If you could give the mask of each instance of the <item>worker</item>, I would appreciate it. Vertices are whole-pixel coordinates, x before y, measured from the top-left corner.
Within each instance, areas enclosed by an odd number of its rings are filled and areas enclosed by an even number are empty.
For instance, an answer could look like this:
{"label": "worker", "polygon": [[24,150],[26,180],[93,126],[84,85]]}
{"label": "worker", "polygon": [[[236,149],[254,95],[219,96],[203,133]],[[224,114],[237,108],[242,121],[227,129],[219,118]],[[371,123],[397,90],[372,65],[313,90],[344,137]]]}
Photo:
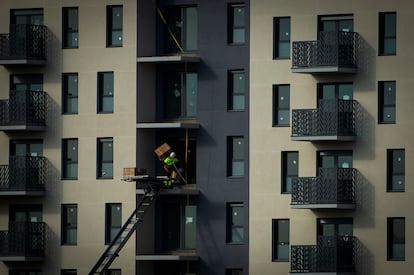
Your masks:
{"label": "worker", "polygon": [[166,187],[171,187],[173,183],[177,182],[178,181],[177,177],[178,177],[176,164],[179,162],[178,158],[176,158],[176,154],[175,152],[171,152],[168,156],[163,159],[163,167],[164,171],[168,174],[169,178],[169,179],[164,181],[165,188]]}

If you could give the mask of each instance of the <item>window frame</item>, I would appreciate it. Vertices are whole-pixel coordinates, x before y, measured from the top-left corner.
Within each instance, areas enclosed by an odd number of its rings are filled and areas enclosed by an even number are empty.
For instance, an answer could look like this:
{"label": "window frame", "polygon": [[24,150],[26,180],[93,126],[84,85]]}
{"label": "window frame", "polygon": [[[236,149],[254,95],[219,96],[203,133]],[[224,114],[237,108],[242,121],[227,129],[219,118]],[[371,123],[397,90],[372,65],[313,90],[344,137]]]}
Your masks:
{"label": "window frame", "polygon": [[[61,207],[61,245],[77,245],[78,237],[77,239],[78,227],[78,205],[76,204],[62,204]],[[67,211],[71,211],[69,210],[74,209],[76,210],[75,216],[76,214],[76,222],[74,225],[70,224],[70,223]],[[68,230],[75,230],[75,236],[76,240],[73,242],[69,241],[66,236],[67,236]]]}
{"label": "window frame", "polygon": [[[113,179],[114,174],[113,176],[114,154],[113,148],[114,142],[113,137],[103,137],[101,138],[97,138],[97,176],[96,174],[97,179]],[[111,154],[112,158],[113,159],[107,160],[104,159],[104,149],[103,147],[105,143],[111,144],[112,150]],[[107,163],[112,165],[111,173],[113,174],[109,175],[105,175],[103,169],[103,164]]]}
{"label": "window frame", "polygon": [[[114,90],[115,82],[114,84],[115,79],[114,72],[112,71],[106,71],[104,72],[98,72],[97,75],[97,113],[103,114],[104,113],[114,113]],[[111,76],[112,78],[112,85],[110,94],[107,95],[105,92],[106,82],[105,83],[106,77],[107,76]],[[104,110],[104,99],[112,99],[112,103],[111,108],[110,110]]]}
{"label": "window frame", "polygon": [[[74,49],[79,48],[79,8],[77,7],[62,7],[62,48],[65,49]],[[70,11],[75,11],[77,12],[76,29],[71,29],[73,28],[69,27]],[[70,45],[70,43],[68,37],[69,34],[77,34],[76,40],[76,45]]]}
{"label": "window frame", "polygon": [[[105,206],[105,244],[109,244],[115,240],[116,235],[112,236],[112,230],[115,229],[121,229],[123,225],[122,222],[122,203],[106,203]],[[113,217],[113,213],[112,211],[113,207],[119,207],[120,209],[119,217],[119,221],[116,221],[116,224],[114,224]],[[118,230],[117,235],[119,232]]]}
{"label": "window frame", "polygon": [[[227,177],[234,178],[241,178],[246,177],[246,157],[245,140],[244,136],[230,136],[228,137],[227,138]],[[236,157],[235,154],[235,144],[238,140],[242,142],[242,147],[243,151],[238,153],[238,155],[240,154],[243,156],[240,158]],[[236,163],[241,163],[243,168],[242,174],[235,174],[235,170],[236,170],[233,165]]]}
{"label": "window frame", "polygon": [[[291,122],[291,118],[290,97],[290,84],[274,84],[272,88],[273,99],[272,100],[273,106],[272,123],[272,127],[289,127]],[[281,88],[284,88],[287,87],[286,91],[288,96],[288,107],[280,107],[280,103],[281,93]],[[281,118],[279,113],[282,111],[284,112],[288,112],[288,118],[287,123],[279,123],[282,117]]]}
{"label": "window frame", "polygon": [[[387,192],[405,192],[405,168],[406,164],[405,157],[405,149],[401,148],[402,149],[387,149],[387,169],[386,167],[387,175]],[[402,167],[403,169],[402,174],[400,171],[399,173],[395,171],[396,166],[395,168],[394,161],[395,153],[399,153],[398,152],[402,153],[403,161]],[[393,183],[393,179],[395,176],[402,177],[403,183],[402,182],[402,187],[401,189],[397,189],[395,188]]]}
{"label": "window frame", "polygon": [[[379,30],[378,39],[378,55],[381,56],[395,56],[397,53],[397,12],[393,11],[395,12],[380,12],[379,15],[379,27],[378,32]],[[395,21],[396,22],[392,22],[395,26],[394,35],[387,35],[386,32],[387,26],[386,28],[387,21],[386,17],[390,15],[394,15]],[[393,45],[395,49],[394,51],[388,52],[385,51],[385,41],[390,39],[394,39],[394,43]]]}
{"label": "window frame", "polygon": [[[288,249],[289,252],[290,250],[290,220],[288,219],[272,219],[272,261],[275,262],[288,262],[290,259],[290,253],[288,252],[288,257],[286,258],[282,258],[282,257],[278,255],[278,247],[281,245],[286,245],[287,243]],[[281,225],[282,222],[287,222],[287,238],[288,238],[287,242],[284,242],[279,239],[280,231],[282,226]]]}
{"label": "window frame", "polygon": [[[62,114],[78,114],[79,110],[79,78],[78,73],[62,73]],[[69,90],[69,78],[71,77],[76,77],[76,91],[70,91]],[[67,105],[70,99],[75,100],[76,100],[76,109],[75,111],[71,111],[67,110],[69,109]],[[76,92],[76,95],[71,94],[74,92]]]}
{"label": "window frame", "polygon": [[[246,71],[243,69],[236,69],[234,70],[229,70],[228,73],[228,103],[227,110],[230,111],[245,111],[246,107],[246,90],[247,86],[246,79]],[[238,75],[244,76],[243,77],[243,91],[239,92],[235,90],[235,86],[239,86],[235,84],[235,80],[234,78]],[[234,107],[235,97],[243,97],[243,108],[236,108]]]}
{"label": "window frame", "polygon": [[[68,164],[74,164],[78,165],[79,159],[79,147],[78,138],[65,138],[63,139],[62,140],[62,162],[61,160],[62,165],[61,169],[62,173],[61,178],[63,180],[77,180],[78,178],[78,167],[77,165],[76,172],[76,176],[72,177],[67,175],[67,168],[66,168]],[[68,159],[69,143],[71,141],[76,141],[76,160],[70,160]]]}
{"label": "window frame", "polygon": [[[123,22],[124,18],[123,13],[123,5],[108,5],[107,7],[106,18],[107,22],[106,23],[106,46],[107,48],[118,47],[123,47],[124,38],[123,27]],[[117,9],[120,8],[121,10],[121,27],[119,28],[114,27],[114,21],[113,14],[116,8]],[[115,43],[114,39],[113,38],[113,33],[116,32],[120,32],[121,34],[121,41],[119,44]]]}
{"label": "window frame", "polygon": [[[396,119],[397,111],[396,107],[397,85],[396,81],[379,81],[378,84],[378,124],[396,124]],[[393,85],[393,104],[387,104],[385,103],[385,99],[386,85]],[[387,121],[383,118],[385,114],[384,109],[386,108],[393,108],[394,112],[393,111],[394,119],[394,120]]]}
{"label": "window frame", "polygon": [[[289,191],[289,187],[288,180],[290,178],[294,178],[299,176],[299,151],[282,151],[281,154],[281,172],[282,170],[281,177],[281,193],[284,194],[290,194],[292,193],[293,181],[291,181],[290,186],[291,191]],[[289,155],[292,155],[290,154],[294,154],[297,155],[293,158],[295,159],[297,163],[296,162],[297,173],[295,174],[289,174]]]}
{"label": "window frame", "polygon": [[[247,16],[246,11],[246,7],[245,3],[229,3],[228,6],[228,44],[231,45],[245,45],[247,42],[247,34],[246,30],[247,26],[246,19]],[[243,8],[243,24],[239,26],[236,23],[236,17],[234,16],[235,10],[238,8]],[[235,41],[235,37],[234,32],[237,30],[242,30],[243,32],[243,41]]]}
{"label": "window frame", "polygon": [[[242,202],[230,202],[226,204],[226,213],[227,211],[226,224],[227,229],[226,232],[226,243],[234,245],[235,244],[244,244],[245,242],[245,228],[246,216],[244,212],[245,210],[244,203]],[[233,215],[235,208],[241,208],[243,213],[242,222],[242,224],[236,224],[234,218],[233,220]],[[241,230],[243,235],[240,240],[235,240],[235,236],[234,238],[233,233],[234,230]]]}
{"label": "window frame", "polygon": [[[291,17],[289,16],[284,16],[280,17],[273,17],[273,44],[274,42],[273,49],[273,59],[290,59],[291,57]],[[281,34],[282,32],[281,25],[282,27],[281,20],[285,20],[288,19],[289,29],[288,31],[289,35],[289,39],[281,39]],[[289,45],[288,50],[289,48],[288,54],[287,56],[281,55],[280,52],[281,44],[285,44],[287,43]]]}
{"label": "window frame", "polygon": [[[406,221],[405,217],[388,217],[387,220],[387,261],[405,261],[406,259]],[[404,238],[403,242],[398,242],[392,237],[394,237],[396,228],[394,228],[394,221],[397,222],[395,221],[400,220],[404,221],[404,229],[403,234],[405,235],[401,236]],[[404,246],[404,254],[402,258],[398,258],[394,256],[395,252],[393,248],[394,243],[395,244],[403,244]]]}

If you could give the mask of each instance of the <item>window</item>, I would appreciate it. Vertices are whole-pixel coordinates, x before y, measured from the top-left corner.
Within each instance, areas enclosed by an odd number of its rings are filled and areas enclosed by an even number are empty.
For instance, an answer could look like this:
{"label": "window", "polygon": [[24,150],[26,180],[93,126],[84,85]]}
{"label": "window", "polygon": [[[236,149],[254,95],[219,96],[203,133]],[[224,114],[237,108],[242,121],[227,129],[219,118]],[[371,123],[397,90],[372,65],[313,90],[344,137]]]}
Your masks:
{"label": "window", "polygon": [[235,177],[243,177],[245,174],[245,156],[244,137],[228,137],[227,143],[228,149],[228,176]]}
{"label": "window", "polygon": [[9,275],[41,275],[43,274],[42,271],[38,270],[29,270],[26,269],[22,270],[9,270]]}
{"label": "window", "polygon": [[318,100],[352,100],[353,98],[353,83],[318,83]]}
{"label": "window", "polygon": [[235,70],[233,71],[229,71],[228,74],[228,110],[235,111],[243,111],[245,108],[245,95],[246,85],[245,72],[242,70]]}
{"label": "window", "polygon": [[11,20],[10,24],[20,24],[39,25],[43,25],[43,9],[19,9],[15,10],[11,10],[11,15],[10,20]]}
{"label": "window", "polygon": [[387,152],[387,191],[390,192],[396,191],[399,192],[404,192],[405,188],[405,149],[388,149]]}
{"label": "window", "polygon": [[66,270],[61,270],[61,275],[77,275],[77,270],[75,269],[64,269]]}
{"label": "window", "polygon": [[272,222],[272,261],[288,261],[289,259],[289,219],[273,219]]}
{"label": "window", "polygon": [[197,7],[193,6],[171,6],[166,8],[164,14],[167,24],[163,24],[164,32],[164,53],[176,53],[182,50],[187,51],[196,51],[198,47],[197,43],[198,37],[198,22]]}
{"label": "window", "polygon": [[277,17],[273,19],[274,37],[274,49],[273,56],[276,60],[276,58],[281,59],[286,59],[290,58],[290,17]]}
{"label": "window", "polygon": [[344,14],[340,15],[326,15],[318,16],[318,30],[321,31],[329,31],[336,32],[340,31],[345,32],[353,32],[353,15],[351,14]]}
{"label": "window", "polygon": [[114,110],[114,76],[113,72],[98,72],[98,112],[101,113],[112,113]]}
{"label": "window", "polygon": [[106,271],[106,275],[121,275],[121,269],[109,269]]}
{"label": "window", "polygon": [[62,16],[63,20],[62,24],[63,32],[62,38],[63,44],[63,48],[78,48],[79,39],[78,34],[79,30],[77,29],[79,28],[78,21],[78,8],[76,7],[64,7],[62,10]]}
{"label": "window", "polygon": [[197,114],[197,92],[198,78],[197,73],[174,72],[170,72],[165,75],[166,81],[166,85],[163,91],[163,109],[164,119],[185,118],[195,117]]}
{"label": "window", "polygon": [[244,239],[244,207],[243,203],[228,203],[227,206],[227,242],[232,244],[243,243]]}
{"label": "window", "polygon": [[293,152],[284,151],[286,152],[282,152],[282,193],[291,193],[292,191],[292,182],[294,178],[298,177],[298,152]]}
{"label": "window", "polygon": [[[61,243],[64,245],[76,245],[77,243],[77,205],[73,204],[64,204],[66,205],[62,205],[62,210],[61,208],[62,214],[62,229],[61,236],[62,238]],[[73,273],[69,273],[67,274],[71,274]]]}
{"label": "window", "polygon": [[123,43],[123,7],[121,6],[107,6],[107,46],[110,47],[122,47]]}
{"label": "window", "polygon": [[78,175],[78,139],[63,139],[62,142],[62,178],[65,179],[77,179]]}
{"label": "window", "polygon": [[107,244],[113,241],[119,232],[122,226],[122,207],[121,203],[108,203],[106,204],[105,215],[105,243]]}
{"label": "window", "polygon": [[289,126],[290,122],[290,85],[274,85],[273,88],[273,126]]}
{"label": "window", "polygon": [[62,94],[63,102],[62,106],[63,110],[62,110],[64,114],[77,114],[78,112],[78,74],[76,73],[66,73],[62,75]]}
{"label": "window", "polygon": [[388,234],[387,247],[387,256],[388,260],[405,260],[405,218],[401,217],[396,218],[388,218],[387,221]]}
{"label": "window", "polygon": [[196,214],[197,210],[196,205],[175,203],[162,203],[162,249],[166,251],[189,249],[196,249],[196,220],[197,218]]}
{"label": "window", "polygon": [[237,269],[231,268],[233,269],[226,269],[226,275],[242,275],[243,273],[243,269]]}
{"label": "window", "polygon": [[97,168],[97,177],[100,178],[113,178],[113,139],[111,138],[99,138],[98,141],[97,155],[98,159]]}
{"label": "window", "polygon": [[379,55],[396,55],[396,32],[397,16],[395,12],[383,12],[379,14]]}
{"label": "window", "polygon": [[229,6],[229,22],[228,39],[230,44],[244,44],[246,39],[246,35],[245,26],[246,26],[245,19],[245,5],[243,4],[232,4],[230,5]]}
{"label": "window", "polygon": [[379,104],[378,111],[379,111],[378,118],[379,123],[396,123],[396,81],[382,81],[378,83],[379,94],[378,103]]}

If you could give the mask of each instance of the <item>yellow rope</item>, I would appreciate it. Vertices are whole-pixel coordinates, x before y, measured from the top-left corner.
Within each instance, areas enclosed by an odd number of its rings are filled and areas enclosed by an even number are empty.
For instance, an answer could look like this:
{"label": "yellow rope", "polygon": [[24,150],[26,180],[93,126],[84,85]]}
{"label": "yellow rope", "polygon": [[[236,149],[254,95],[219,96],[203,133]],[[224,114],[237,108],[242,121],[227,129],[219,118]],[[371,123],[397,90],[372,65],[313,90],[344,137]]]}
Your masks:
{"label": "yellow rope", "polygon": [[172,31],[169,27],[166,20],[161,11],[157,6],[157,12],[159,15],[162,21],[165,25],[168,31],[170,36],[173,40],[174,42],[182,53],[184,52],[184,50],[177,39]]}

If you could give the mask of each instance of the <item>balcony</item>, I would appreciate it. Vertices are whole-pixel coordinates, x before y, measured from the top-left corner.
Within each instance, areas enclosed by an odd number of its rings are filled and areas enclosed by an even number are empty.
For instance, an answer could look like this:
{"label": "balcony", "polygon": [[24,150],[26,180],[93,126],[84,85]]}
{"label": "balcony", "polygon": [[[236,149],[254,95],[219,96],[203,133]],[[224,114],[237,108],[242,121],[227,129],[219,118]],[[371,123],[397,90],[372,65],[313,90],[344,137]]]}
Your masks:
{"label": "balcony", "polygon": [[45,191],[46,164],[46,160],[44,157],[18,156],[11,156],[9,159],[9,165],[0,165],[0,196],[40,196],[44,195]]}
{"label": "balcony", "polygon": [[46,224],[42,222],[9,222],[9,231],[0,231],[0,261],[11,261],[15,262],[28,261],[43,261],[45,254],[46,232]]}
{"label": "balcony", "polygon": [[311,275],[320,275],[327,274],[331,275],[336,274],[355,274],[355,264],[356,238],[351,236],[318,236],[317,245],[304,245],[300,246],[296,245],[291,247],[291,269],[290,274],[305,273]]}
{"label": "balcony", "polygon": [[354,209],[356,205],[355,194],[355,189],[358,179],[358,173],[356,169],[352,168],[319,168],[317,177],[298,177],[293,180],[292,185],[291,208],[304,209]]}
{"label": "balcony", "polygon": [[18,24],[16,25],[10,25],[10,32],[6,34],[0,34],[0,65],[42,65],[46,63],[46,54],[47,32],[47,26]]}
{"label": "balcony", "polygon": [[357,69],[357,58],[360,41],[358,33],[352,32],[320,31],[318,41],[301,41],[293,42],[292,51],[292,72],[297,73],[309,73],[313,74],[320,73],[356,73]]}
{"label": "balcony", "polygon": [[358,111],[358,103],[354,100],[320,100],[318,109],[308,109],[292,110],[292,133],[291,140],[302,141],[354,141],[356,136],[356,125],[359,112]]}
{"label": "balcony", "polygon": [[46,110],[47,94],[42,91],[10,91],[8,100],[0,100],[0,131],[44,131],[46,128]]}

